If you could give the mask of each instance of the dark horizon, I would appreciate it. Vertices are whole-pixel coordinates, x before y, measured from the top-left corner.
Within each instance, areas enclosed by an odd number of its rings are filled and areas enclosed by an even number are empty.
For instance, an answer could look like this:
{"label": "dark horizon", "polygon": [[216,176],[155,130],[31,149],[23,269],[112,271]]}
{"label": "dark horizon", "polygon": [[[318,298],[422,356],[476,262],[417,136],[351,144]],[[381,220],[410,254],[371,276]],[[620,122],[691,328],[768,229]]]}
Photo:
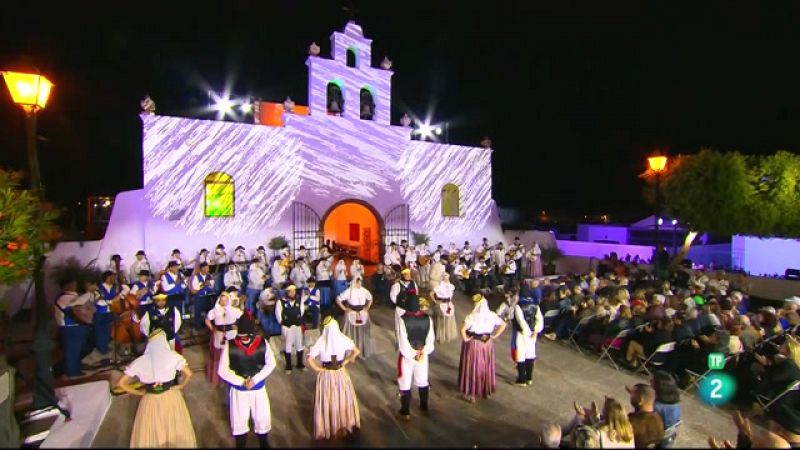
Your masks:
{"label": "dark horizon", "polygon": [[[674,154],[695,152],[703,147],[757,154],[800,150],[800,97],[795,76],[800,6],[794,3],[750,4],[748,8],[712,2],[679,9],[659,4],[582,4],[518,3],[500,10],[426,1],[389,10],[384,3],[356,2],[355,18],[373,42],[373,66],[386,55],[394,62],[392,124],[406,111],[424,117],[432,111],[432,123],[448,121],[450,143],[477,146],[485,134],[493,140],[493,196],[499,205],[533,210],[552,209],[582,214],[649,211],[640,194],[646,156],[658,147]],[[349,17],[341,2],[299,2],[248,7],[232,1],[221,11],[190,11],[183,5],[93,7],[57,4],[36,13],[38,24],[19,20],[0,29],[0,69],[9,68],[26,56],[55,82],[54,94],[39,121],[41,174],[50,200],[71,208],[90,194],[109,194],[142,187],[140,101],[148,92],[157,104],[157,114],[192,116],[207,102],[205,83],[219,93],[231,79],[233,96],[249,95],[280,103],[288,95],[299,104],[306,104],[306,60],[308,44],[316,40],[324,57],[330,57],[329,34],[343,28]],[[0,103],[0,168],[26,170],[23,117],[3,86]],[[25,17],[8,8],[5,17]]]}

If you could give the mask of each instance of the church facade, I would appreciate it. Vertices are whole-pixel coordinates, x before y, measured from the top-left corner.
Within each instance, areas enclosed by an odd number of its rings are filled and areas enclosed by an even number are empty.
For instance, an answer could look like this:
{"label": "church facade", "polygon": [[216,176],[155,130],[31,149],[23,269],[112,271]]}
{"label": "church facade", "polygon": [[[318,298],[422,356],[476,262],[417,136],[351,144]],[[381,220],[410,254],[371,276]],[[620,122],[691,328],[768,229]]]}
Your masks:
{"label": "church facade", "polygon": [[[288,109],[279,104],[261,104],[262,121],[252,124],[143,114],[143,189],[118,193],[105,237],[96,256],[103,260],[113,253],[132,255],[140,248],[164,258],[176,247],[188,256],[222,242],[229,251],[241,244],[250,252],[274,236],[283,235],[295,250],[301,245],[315,252],[326,239],[354,249],[364,260],[379,261],[388,243],[411,238],[411,232],[427,233],[433,245],[454,242],[461,246],[466,239],[477,244],[484,236],[495,242],[503,238],[495,202],[491,198],[491,149],[412,140],[410,127],[390,124],[392,72],[388,63],[372,68],[371,41],[364,37],[360,26],[350,21],[342,32],[333,32],[330,59],[311,52],[306,62],[308,69],[308,106]],[[279,109],[277,119],[265,117]]]}

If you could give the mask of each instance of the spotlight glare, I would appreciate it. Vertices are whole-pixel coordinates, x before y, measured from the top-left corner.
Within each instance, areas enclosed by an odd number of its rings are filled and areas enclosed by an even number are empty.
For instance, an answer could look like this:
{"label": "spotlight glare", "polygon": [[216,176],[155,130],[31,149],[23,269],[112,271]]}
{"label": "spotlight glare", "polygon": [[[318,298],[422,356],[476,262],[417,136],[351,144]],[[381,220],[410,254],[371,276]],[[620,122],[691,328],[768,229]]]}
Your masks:
{"label": "spotlight glare", "polygon": [[672,222],[672,224],[673,226],[677,225],[678,222],[677,219],[673,219]]}
{"label": "spotlight glare", "polygon": [[418,133],[424,138],[432,136],[433,130],[432,126],[428,123],[424,123],[419,126]]}
{"label": "spotlight glare", "polygon": [[437,127],[435,130],[435,134],[437,135],[441,135],[443,131],[441,127]]}
{"label": "spotlight glare", "polygon": [[662,225],[663,225],[663,219],[659,217],[657,220],[657,222],[659,226]]}
{"label": "spotlight glare", "polygon": [[228,113],[232,112],[233,104],[233,103],[230,99],[226,98],[222,98],[217,101],[215,105],[217,110],[223,113]]}
{"label": "spotlight glare", "polygon": [[253,105],[248,101],[246,101],[240,105],[240,108],[242,112],[246,114],[251,112],[253,107]]}

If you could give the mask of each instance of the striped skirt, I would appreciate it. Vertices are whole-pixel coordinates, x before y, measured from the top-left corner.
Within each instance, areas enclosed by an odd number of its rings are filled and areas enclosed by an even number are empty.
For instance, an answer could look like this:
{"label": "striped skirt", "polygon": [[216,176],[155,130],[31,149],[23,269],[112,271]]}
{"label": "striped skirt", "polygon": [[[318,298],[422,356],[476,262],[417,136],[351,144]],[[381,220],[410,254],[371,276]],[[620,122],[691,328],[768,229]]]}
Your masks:
{"label": "striped skirt", "polygon": [[374,344],[371,332],[371,321],[367,320],[365,324],[357,326],[351,324],[349,320],[345,317],[342,332],[353,340],[356,346],[361,351],[360,357],[367,358],[375,353]]}
{"label": "striped skirt", "polygon": [[355,429],[360,428],[360,416],[358,402],[351,379],[345,368],[334,370],[323,370],[317,374],[314,404],[314,435],[317,440],[339,437],[352,433]]}
{"label": "striped skirt", "polygon": [[461,355],[459,366],[459,378],[458,383],[460,391],[467,397],[480,397],[484,398],[494,393],[496,388],[495,371],[495,355],[493,341],[482,342],[478,339],[471,339],[462,343]]}
{"label": "striped skirt", "polygon": [[134,421],[129,448],[197,448],[196,437],[188,410],[181,391],[176,389],[171,389],[160,394],[147,393],[140,400]]}

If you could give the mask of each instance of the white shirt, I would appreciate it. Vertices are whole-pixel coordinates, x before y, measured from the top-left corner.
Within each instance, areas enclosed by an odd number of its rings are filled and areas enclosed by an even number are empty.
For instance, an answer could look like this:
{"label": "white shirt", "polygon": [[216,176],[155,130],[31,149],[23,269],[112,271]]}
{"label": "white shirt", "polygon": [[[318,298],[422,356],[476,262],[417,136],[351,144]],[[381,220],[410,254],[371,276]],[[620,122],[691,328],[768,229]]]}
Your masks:
{"label": "white shirt", "polygon": [[497,265],[500,266],[504,265],[506,262],[506,255],[505,250],[501,249],[497,249],[493,251],[492,252],[492,263]]}
{"label": "white shirt", "polygon": [[342,292],[339,296],[337,300],[341,302],[347,301],[349,305],[354,306],[363,306],[372,301],[372,297],[371,293],[367,289],[363,287],[355,288],[351,287]]}
{"label": "white shirt", "polygon": [[[399,350],[402,356],[409,359],[413,359],[417,353],[410,345],[406,329],[404,320],[399,320],[399,334],[398,338]],[[428,355],[432,353],[434,349],[434,344],[435,338],[433,320],[428,316],[424,316],[431,322],[429,328],[424,347],[423,347],[422,352],[424,355]]]}
{"label": "white shirt", "polygon": [[[243,386],[245,381],[242,377],[231,370],[229,356],[229,350],[230,342],[226,342],[222,350],[218,370],[218,374],[220,378],[232,385],[239,386]],[[273,353],[269,344],[261,344],[266,346],[265,355],[265,361],[261,370],[250,378],[255,385],[266,379],[269,374],[274,370],[277,364]]]}
{"label": "white shirt", "polygon": [[236,287],[237,289],[241,288],[243,282],[240,271],[236,270],[230,270],[226,271],[223,280],[223,284],[225,288],[232,286]]}
{"label": "white shirt", "polygon": [[505,273],[506,275],[515,274],[516,272],[516,264],[514,260],[511,260],[504,264],[506,264],[506,268]]}
{"label": "white shirt", "polygon": [[454,273],[458,278],[462,280],[470,278],[469,277],[469,273],[468,272],[466,278],[463,273],[465,269],[469,272],[469,267],[463,264],[459,263],[454,266]]}
{"label": "white shirt", "polygon": [[346,275],[347,271],[346,265],[342,264],[343,265],[337,265],[335,269],[335,279],[339,281],[344,281],[348,280]]}
{"label": "white shirt", "polygon": [[[174,288],[177,284],[178,274],[173,274],[167,270],[162,276],[160,280],[161,289],[165,292],[169,291]],[[167,278],[167,273],[172,277],[175,282],[171,283],[169,281]]]}
{"label": "white shirt", "polygon": [[405,255],[408,249],[407,250],[407,246],[400,245],[398,248],[398,251],[401,256]]}
{"label": "white shirt", "polygon": [[405,260],[407,264],[412,262],[416,263],[417,261],[417,254],[414,248],[410,247],[406,252],[406,258]]}
{"label": "white shirt", "polygon": [[287,274],[283,267],[280,265],[281,260],[279,259],[274,261],[271,270],[272,279],[273,283],[284,283],[286,280],[286,276]]}
{"label": "white shirt", "polygon": [[251,263],[249,267],[248,274],[248,289],[252,289],[261,290],[264,284],[264,273],[259,263]]}
{"label": "white shirt", "polygon": [[225,251],[221,249],[217,249],[219,250],[215,250],[215,253],[214,260],[216,264],[227,264],[228,260],[228,259],[227,255]]}
{"label": "white shirt", "polygon": [[535,320],[535,325],[534,330],[531,330],[528,324],[525,320],[521,307],[517,304],[514,308],[514,319],[521,328],[523,334],[529,337],[533,333],[537,334],[543,330],[544,322],[543,316],[539,307],[536,307]]}
{"label": "white shirt", "polygon": [[328,259],[323,259],[318,263],[316,273],[317,271],[317,277],[316,277],[318,281],[325,281],[330,280],[331,272],[330,267],[330,263]]}
{"label": "white shirt", "polygon": [[149,262],[145,257],[140,260],[135,260],[131,266],[130,271],[130,275],[129,280],[135,281],[138,280],[139,273],[143,270],[147,270],[151,272],[151,277],[153,274]]}
{"label": "white shirt", "polygon": [[399,265],[401,264],[401,260],[400,253],[396,250],[390,250],[385,254],[384,261],[384,265],[388,266]]}
{"label": "white shirt", "polygon": [[[57,305],[64,309],[71,307],[82,305],[89,301],[93,301],[93,296],[90,292],[79,296],[77,292],[66,291],[61,295],[60,295],[56,301]],[[55,320],[58,326],[65,326],[64,313],[57,306],[54,312],[55,316]]]}
{"label": "white shirt", "polygon": [[359,277],[363,279],[365,271],[364,270],[364,266],[360,264],[359,265],[353,264],[350,267],[350,274],[352,279],[358,278]]}
{"label": "white shirt", "polygon": [[427,245],[423,244],[421,244],[421,245],[417,247],[417,254],[420,256],[428,256],[430,253],[427,247]]}
{"label": "white shirt", "polygon": [[200,280],[201,273],[193,275],[190,282],[190,287],[192,291],[197,291],[201,290],[204,286],[204,282],[208,282],[209,287],[213,288],[215,283],[214,277],[209,273],[203,276],[204,280],[202,283]]}
{"label": "white shirt", "polygon": [[[216,306],[207,313],[206,318],[216,326],[231,325],[236,323],[238,319],[243,313],[240,309],[230,306],[226,307]],[[237,333],[235,329],[225,331],[224,336],[227,339],[232,339],[236,337]],[[219,337],[220,339],[224,333],[215,331],[215,334],[219,333]],[[217,344],[221,346],[222,342],[218,338]]]}
{"label": "white shirt", "polygon": [[245,271],[247,268],[247,263],[248,263],[246,255],[244,251],[238,250],[237,252],[236,250],[232,259],[237,266],[237,270],[241,271]]}
{"label": "white shirt", "polygon": [[433,262],[439,262],[441,259],[441,254],[438,250],[433,253],[432,258]]}
{"label": "white shirt", "polygon": [[[275,315],[277,319],[278,323],[282,323],[282,318],[283,302],[282,300],[278,300],[275,305]],[[288,297],[285,299],[291,302],[296,302],[299,304],[301,317],[302,317],[306,309],[304,304],[301,300],[300,296],[296,295],[295,299],[288,299]]]}
{"label": "white shirt", "polygon": [[473,259],[473,252],[471,248],[465,247],[461,252],[461,257],[466,259],[468,263],[469,262]]}
{"label": "white shirt", "polygon": [[196,267],[199,268],[202,263],[210,264],[210,260],[208,254],[208,253],[204,254],[199,254],[196,261]]}
{"label": "white shirt", "polygon": [[298,288],[302,288],[306,287],[308,278],[311,276],[310,269],[307,265],[303,264],[302,266],[296,266],[291,270],[290,277],[292,281]]}

